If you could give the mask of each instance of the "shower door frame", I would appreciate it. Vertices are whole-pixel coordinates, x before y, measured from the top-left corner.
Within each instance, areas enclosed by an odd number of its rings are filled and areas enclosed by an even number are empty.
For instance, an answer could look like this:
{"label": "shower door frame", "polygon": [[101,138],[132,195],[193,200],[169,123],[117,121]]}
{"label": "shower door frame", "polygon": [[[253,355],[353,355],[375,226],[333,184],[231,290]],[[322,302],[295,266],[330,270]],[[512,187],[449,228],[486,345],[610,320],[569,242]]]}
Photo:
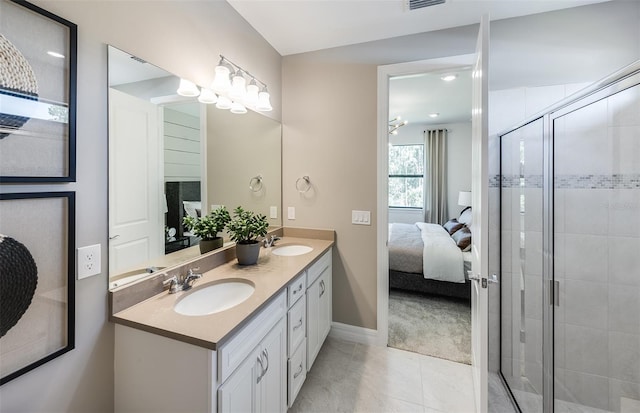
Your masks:
{"label": "shower door frame", "polygon": [[[499,180],[500,186],[498,206],[499,212],[499,243],[502,250],[502,138],[510,133],[542,118],[543,122],[543,237],[542,298],[543,302],[542,315],[543,324],[542,329],[543,337],[542,341],[543,377],[542,407],[544,413],[553,413],[555,408],[554,367],[554,311],[559,302],[559,289],[554,277],[554,177],[554,125],[556,120],[570,113],[640,84],[640,59],[616,72],[568,97],[554,105],[532,116],[497,135],[500,143],[500,170]],[[502,320],[500,326],[500,364],[499,375],[518,410],[522,411],[502,372]],[[502,318],[502,282],[500,288],[500,318]],[[502,252],[499,256],[499,269],[502,274]]]}

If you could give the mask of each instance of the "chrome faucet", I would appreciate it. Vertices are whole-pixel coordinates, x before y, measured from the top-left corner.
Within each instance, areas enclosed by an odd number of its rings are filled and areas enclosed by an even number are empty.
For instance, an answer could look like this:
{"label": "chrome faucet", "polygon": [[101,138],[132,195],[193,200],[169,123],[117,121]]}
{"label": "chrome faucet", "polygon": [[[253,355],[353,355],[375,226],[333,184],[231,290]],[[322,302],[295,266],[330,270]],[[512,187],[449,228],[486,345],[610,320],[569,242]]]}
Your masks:
{"label": "chrome faucet", "polygon": [[200,268],[190,268],[187,275],[182,279],[182,282],[179,281],[177,276],[173,276],[164,281],[162,285],[169,285],[169,294],[173,294],[182,291],[186,291],[192,288],[196,280],[203,276],[199,273],[195,273],[192,271],[196,270],[196,271]]}
{"label": "chrome faucet", "polygon": [[281,238],[274,235],[270,236],[272,237],[266,236],[263,240],[263,244],[264,248],[268,248],[274,246],[276,241],[280,240]]}

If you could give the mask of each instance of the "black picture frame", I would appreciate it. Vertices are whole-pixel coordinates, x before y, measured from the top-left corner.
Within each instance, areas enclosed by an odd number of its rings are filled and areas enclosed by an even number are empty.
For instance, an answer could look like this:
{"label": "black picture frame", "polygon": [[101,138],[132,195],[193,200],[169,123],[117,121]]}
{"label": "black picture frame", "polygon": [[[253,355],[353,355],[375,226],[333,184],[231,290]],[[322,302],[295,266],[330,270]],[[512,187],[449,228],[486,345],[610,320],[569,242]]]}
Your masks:
{"label": "black picture frame", "polygon": [[6,84],[0,83],[0,98],[3,109],[0,113],[0,183],[33,183],[76,182],[77,25],[26,1],[20,0],[0,0],[0,24],[3,28],[0,38],[0,52],[5,61],[10,62],[7,69],[10,73]]}
{"label": "black picture frame", "polygon": [[[35,193],[0,193],[0,272],[0,356],[3,361],[0,365],[0,386],[74,349],[75,341],[75,192],[39,192]],[[30,268],[35,268],[35,287],[33,287],[33,272]]]}

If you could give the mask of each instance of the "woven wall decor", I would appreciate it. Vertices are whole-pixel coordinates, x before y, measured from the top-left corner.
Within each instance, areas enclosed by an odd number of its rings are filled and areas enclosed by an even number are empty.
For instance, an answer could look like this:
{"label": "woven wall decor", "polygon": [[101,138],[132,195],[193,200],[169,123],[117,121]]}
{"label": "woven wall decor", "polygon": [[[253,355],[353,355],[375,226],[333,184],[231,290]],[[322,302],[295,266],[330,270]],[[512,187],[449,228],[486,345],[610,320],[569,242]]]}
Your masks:
{"label": "woven wall decor", "polygon": [[[38,96],[38,86],[36,77],[28,61],[14,45],[0,33],[0,93],[32,100],[37,100]],[[22,127],[30,118],[0,112],[0,126],[18,129]],[[5,138],[10,133],[4,133],[0,132],[0,139]]]}
{"label": "woven wall decor", "polygon": [[38,279],[36,263],[26,246],[13,238],[0,234],[0,337],[4,336],[11,328],[17,324],[30,305],[36,289]]}

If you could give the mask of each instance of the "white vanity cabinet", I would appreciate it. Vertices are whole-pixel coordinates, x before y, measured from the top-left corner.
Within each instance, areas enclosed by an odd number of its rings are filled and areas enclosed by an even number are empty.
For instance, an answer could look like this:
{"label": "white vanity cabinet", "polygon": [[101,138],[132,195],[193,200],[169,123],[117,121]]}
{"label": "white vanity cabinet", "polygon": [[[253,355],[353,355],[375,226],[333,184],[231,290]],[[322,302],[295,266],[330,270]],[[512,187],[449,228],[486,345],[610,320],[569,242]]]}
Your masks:
{"label": "white vanity cabinet", "polygon": [[287,412],[287,325],[286,321],[287,297],[283,291],[273,299],[215,351],[126,326],[116,324],[115,357],[115,412],[127,412],[172,413],[185,411],[202,412],[240,412],[244,413]]}
{"label": "white vanity cabinet", "polygon": [[229,379],[219,387],[218,394],[219,412],[223,413],[240,412],[285,412],[287,408],[286,395],[286,322],[282,318],[263,340],[233,373]]}
{"label": "white vanity cabinet", "polygon": [[306,314],[307,320],[307,335],[306,339],[307,345],[307,372],[311,369],[314,361],[331,328],[332,314],[332,252],[330,248],[322,257],[307,270]]}
{"label": "white vanity cabinet", "polygon": [[288,360],[287,364],[288,406],[291,407],[306,378],[306,326],[307,322],[306,317],[306,272],[301,272],[303,273],[288,285],[289,307],[287,314],[287,327],[288,325],[287,338],[288,342],[287,349],[287,354]]}

